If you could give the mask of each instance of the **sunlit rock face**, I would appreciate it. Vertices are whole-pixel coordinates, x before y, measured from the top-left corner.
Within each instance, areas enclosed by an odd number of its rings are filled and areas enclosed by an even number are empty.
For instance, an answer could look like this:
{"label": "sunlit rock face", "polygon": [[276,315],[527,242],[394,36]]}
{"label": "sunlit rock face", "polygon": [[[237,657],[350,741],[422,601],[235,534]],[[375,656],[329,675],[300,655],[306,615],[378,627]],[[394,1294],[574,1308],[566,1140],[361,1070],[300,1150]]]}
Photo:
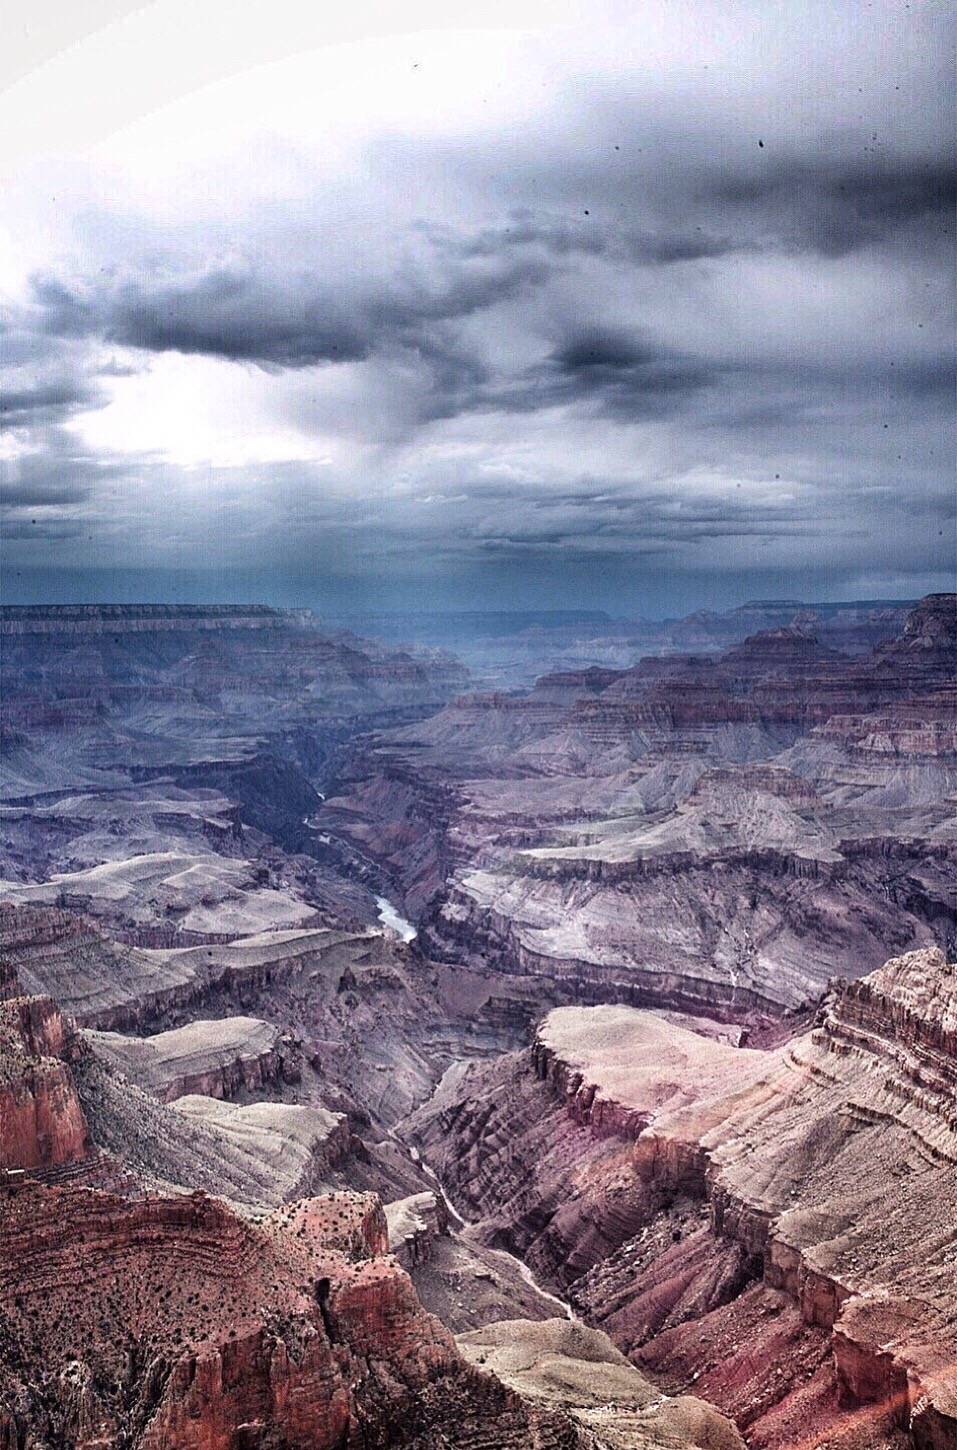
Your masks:
{"label": "sunlit rock face", "polygon": [[[449,1332],[420,1306],[407,1274],[388,1253],[386,1222],[379,1200],[367,1195],[342,1193],[306,1199],[250,1222],[203,1193],[129,1200],[107,1192],[69,1187],[51,1189],[30,1181],[0,1184],[0,1228],[7,1253],[0,1268],[0,1288],[11,1309],[0,1329],[0,1422],[5,1444],[92,1450],[94,1446],[128,1444],[143,1450],[235,1450],[235,1446],[336,1450],[345,1445],[465,1450],[594,1450],[600,1442],[627,1450],[738,1450],[742,1442],[724,1415],[699,1401],[662,1399],[601,1334],[512,1321],[483,1332],[497,1347],[492,1364],[480,1345],[457,1346]],[[517,1375],[503,1345],[550,1347],[561,1353],[562,1379],[552,1377],[547,1364]],[[607,1419],[611,1439],[593,1437]],[[75,1313],[80,1295],[87,1312]]]}
{"label": "sunlit rock face", "polygon": [[413,1119],[414,1129],[460,1208],[476,1221],[483,1238],[518,1249],[643,1368],[688,1383],[735,1417],[754,1445],[788,1447],[801,1432],[826,1438],[857,1417],[867,1444],[952,1444],[957,1433],[957,1316],[949,1229],[957,1213],[957,966],[932,949],[906,954],[859,981],[837,984],[815,1028],[776,1050],[734,1049],[651,1014],[626,1007],[560,1008],[543,1020],[531,1050],[467,1075],[456,1094]]}
{"label": "sunlit rock face", "polygon": [[[203,1195],[131,1203],[103,1194],[25,1186],[8,1194],[2,1205],[4,1241],[14,1251],[3,1264],[5,1300],[18,1306],[3,1351],[0,1392],[7,1437],[29,1430],[36,1444],[87,1446],[121,1440],[141,1446],[230,1447],[238,1443],[333,1447],[342,1444],[351,1424],[363,1422],[368,1443],[388,1444],[389,1420],[417,1390],[450,1376],[467,1405],[473,1384],[448,1335],[418,1308],[408,1281],[391,1260],[383,1259],[384,1219],[375,1201],[353,1196],[314,1200],[254,1227]],[[89,1312],[78,1318],[65,1310],[81,1291]],[[442,1396],[421,1418],[442,1423]],[[369,1408],[360,1407],[354,1386],[365,1377]]]}
{"label": "sunlit rock face", "polygon": [[[153,1185],[138,1159],[134,1136],[145,1131],[167,1173],[190,1171],[184,1145],[163,1121],[194,1122],[196,1157],[206,1152],[220,1191],[261,1188],[253,1164],[280,1174],[296,1146],[301,1165],[348,1151],[339,1132],[344,1119],[282,1104],[235,1105],[195,1095],[179,1099],[175,1112],[145,1097],[123,1077],[112,1082],[113,1106],[91,1076],[97,1033],[84,1040],[48,999],[9,994],[0,1004],[0,1364],[0,1436],[5,1447],[80,1450],[126,1445],[142,1450],[270,1450],[276,1446],[339,1450],[344,1446],[477,1449],[487,1445],[490,1424],[502,1450],[594,1450],[574,1376],[587,1376],[593,1355],[568,1346],[569,1391],[547,1396],[472,1366],[443,1325],[423,1309],[405,1271],[390,1253],[390,1231],[409,1264],[428,1258],[430,1234],[448,1232],[443,1210],[432,1193],[405,1201],[388,1219],[376,1195],[344,1191],[241,1206],[202,1192]],[[672,1449],[718,1443],[697,1438],[700,1424],[737,1442],[723,1416],[705,1406],[689,1421],[680,1404],[669,1420],[654,1395],[655,1415],[642,1418],[642,1437],[625,1443]],[[110,1154],[93,1141],[119,1097],[126,1106],[128,1129]],[[285,1184],[291,1194],[306,1181],[292,1173]],[[4,989],[19,987],[8,969]]]}

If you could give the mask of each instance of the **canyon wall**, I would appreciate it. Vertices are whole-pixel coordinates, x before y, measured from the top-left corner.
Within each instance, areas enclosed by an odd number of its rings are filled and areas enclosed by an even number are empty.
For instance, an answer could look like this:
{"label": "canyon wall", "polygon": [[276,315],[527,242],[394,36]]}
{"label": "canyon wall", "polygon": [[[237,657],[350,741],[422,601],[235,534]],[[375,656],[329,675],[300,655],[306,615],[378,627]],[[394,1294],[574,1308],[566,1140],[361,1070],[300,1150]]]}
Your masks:
{"label": "canyon wall", "polygon": [[731,1049],[629,1008],[559,1009],[546,1018],[530,1051],[465,1077],[456,1098],[425,1110],[409,1124],[448,1186],[453,1201],[487,1239],[522,1253],[640,1364],[673,1383],[687,1382],[737,1418],[755,1447],[790,1446],[804,1415],[823,1440],[855,1415],[877,1444],[950,1445],[957,1434],[957,1341],[950,1231],[957,1218],[957,970],[937,951],[897,958],[863,981],[837,985],[817,1028],[775,1052]]}
{"label": "canyon wall", "polygon": [[87,1156],[89,1133],[68,1064],[68,1031],[56,1006],[49,998],[11,996],[0,1002],[0,1169],[50,1170],[82,1160]]}

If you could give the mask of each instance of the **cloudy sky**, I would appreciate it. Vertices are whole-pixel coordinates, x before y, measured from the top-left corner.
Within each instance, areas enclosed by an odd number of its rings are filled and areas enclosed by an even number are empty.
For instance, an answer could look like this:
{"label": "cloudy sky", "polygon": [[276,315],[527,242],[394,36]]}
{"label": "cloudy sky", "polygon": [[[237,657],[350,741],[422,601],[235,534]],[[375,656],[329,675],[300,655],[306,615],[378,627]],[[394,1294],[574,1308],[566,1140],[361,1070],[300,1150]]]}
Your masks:
{"label": "cloudy sky", "polygon": [[91,0],[13,0],[12,42],[0,64],[0,304],[4,598],[258,598],[327,608],[589,606],[651,614],[775,595],[809,598],[905,597],[954,585],[952,37],[941,0],[498,0],[351,4]]}

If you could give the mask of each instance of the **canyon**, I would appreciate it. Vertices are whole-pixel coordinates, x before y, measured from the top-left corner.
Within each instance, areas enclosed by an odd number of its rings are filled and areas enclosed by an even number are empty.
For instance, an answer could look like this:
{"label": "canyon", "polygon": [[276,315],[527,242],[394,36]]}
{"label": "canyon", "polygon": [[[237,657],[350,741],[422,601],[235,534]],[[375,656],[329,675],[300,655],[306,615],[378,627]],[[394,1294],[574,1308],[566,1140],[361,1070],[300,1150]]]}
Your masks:
{"label": "canyon", "polygon": [[422,723],[380,733],[361,743],[344,769],[339,791],[326,799],[316,820],[332,838],[345,839],[391,874],[428,954],[545,978],[550,989],[725,1016],[764,1019],[813,1004],[832,975],[860,975],[878,967],[891,951],[954,941],[955,622],[952,596],[933,596],[909,613],[900,636],[852,658],[823,645],[801,624],[756,634],[723,655],[645,658],[632,668],[545,675],[525,693],[462,696]]}
{"label": "canyon", "polygon": [[[279,1446],[580,1450],[950,1450],[957,1438],[957,596],[935,594],[914,604],[759,605],[650,626],[591,616],[443,629],[367,619],[371,640],[299,612],[256,606],[18,606],[0,610],[0,1447],[4,1450],[278,1450]],[[468,636],[471,672],[447,651]]]}
{"label": "canyon", "polygon": [[949,1445],[957,1434],[957,1308],[954,1299],[957,967],[932,948],[907,955],[832,993],[816,1026],[777,1049],[735,1049],[639,1009],[623,1006],[555,1009],[540,1024],[531,1047],[494,1065],[474,1067],[452,1101],[435,1100],[413,1119],[417,1139],[484,1240],[520,1253],[590,1321],[603,1327],[638,1366],[653,1370],[663,1383],[693,1378],[696,1389],[735,1417],[755,1447],[844,1442],[844,1421],[883,1444]]}

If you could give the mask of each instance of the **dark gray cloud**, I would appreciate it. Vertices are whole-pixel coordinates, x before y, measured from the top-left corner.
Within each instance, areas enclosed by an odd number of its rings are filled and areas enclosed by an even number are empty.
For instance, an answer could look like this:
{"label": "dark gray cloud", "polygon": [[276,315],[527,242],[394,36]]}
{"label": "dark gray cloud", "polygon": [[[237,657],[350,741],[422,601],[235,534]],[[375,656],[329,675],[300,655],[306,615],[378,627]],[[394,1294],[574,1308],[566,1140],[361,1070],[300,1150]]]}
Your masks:
{"label": "dark gray cloud", "polygon": [[210,355],[282,369],[365,360],[376,349],[399,345],[437,356],[443,350],[440,337],[425,330],[478,312],[546,279],[547,267],[533,259],[511,255],[454,254],[444,246],[435,250],[430,273],[409,277],[397,272],[384,287],[372,280],[323,278],[321,257],[314,273],[288,271],[281,256],[274,257],[269,267],[213,265],[202,270],[169,275],[159,268],[71,282],[51,274],[33,278],[33,296],[43,327],[50,335],[71,338],[89,337],[147,351]]}
{"label": "dark gray cloud", "polygon": [[706,209],[711,206],[729,210],[729,221],[741,246],[774,243],[838,258],[861,248],[897,245],[938,247],[953,235],[954,212],[957,205],[957,167],[945,157],[885,160],[879,156],[851,161],[833,161],[825,155],[807,159],[784,157],[706,178],[695,199]]}
{"label": "dark gray cloud", "polygon": [[[49,511],[75,510],[92,498],[97,486],[121,476],[125,471],[122,464],[105,460],[88,450],[64,427],[43,423],[35,440],[40,446],[4,463],[0,484],[0,506],[6,515],[5,534],[13,517],[25,517],[40,509],[49,521]],[[31,516],[26,522],[32,524],[38,521]]]}
{"label": "dark gray cloud", "polygon": [[0,428],[17,430],[60,423],[74,413],[96,406],[100,393],[89,359],[73,357],[70,347],[57,338],[46,336],[25,309],[8,308],[0,320]]}
{"label": "dark gray cloud", "polygon": [[646,265],[658,265],[723,256],[741,245],[730,237],[711,234],[698,224],[686,229],[643,230],[625,223],[608,230],[590,220],[590,210],[575,219],[545,212],[539,215],[525,207],[512,209],[507,221],[500,225],[481,228],[471,235],[457,236],[431,228],[427,233],[451,253],[466,257],[490,257],[518,249],[535,250],[545,257],[560,258],[589,255]]}
{"label": "dark gray cloud", "polygon": [[[478,96],[465,124],[414,106],[408,125],[386,111],[332,162],[297,133],[260,138],[239,164],[213,163],[188,195],[152,182],[141,210],[103,177],[49,225],[57,243],[41,247],[1,343],[0,420],[12,442],[2,463],[8,537],[37,566],[49,540],[74,567],[218,568],[346,579],[360,593],[393,580],[468,579],[478,601],[493,588],[613,606],[644,568],[654,580],[737,578],[830,580],[829,592],[907,593],[939,577],[952,550],[954,174],[940,17],[923,8],[897,30],[865,5],[728,6],[677,1],[608,20],[609,52],[590,70],[589,36],[564,39],[503,114],[490,77],[463,71]],[[676,22],[658,58],[641,59]],[[178,164],[188,173],[192,132]]]}
{"label": "dark gray cloud", "polygon": [[32,477],[22,478],[4,484],[0,498],[2,505],[13,508],[55,507],[80,503],[89,497],[90,488],[83,484],[64,480],[59,475],[54,479],[39,480]]}
{"label": "dark gray cloud", "polygon": [[419,416],[435,420],[473,412],[530,413],[557,408],[574,408],[626,422],[665,417],[680,410],[706,387],[716,384],[731,370],[725,365],[684,356],[634,332],[599,325],[572,331],[534,364],[511,375],[494,374],[473,354],[454,349],[432,356],[423,349],[423,358],[432,364],[428,399]]}
{"label": "dark gray cloud", "polygon": [[611,416],[629,420],[664,416],[677,410],[685,401],[719,379],[724,370],[720,365],[680,355],[657,342],[620,330],[595,327],[576,332],[566,339],[514,389],[501,398],[507,407],[522,409],[571,404],[593,404]]}
{"label": "dark gray cloud", "polygon": [[33,385],[0,387],[0,424],[10,426],[51,421],[67,413],[92,406],[96,396],[95,391],[87,382],[71,377],[66,377],[56,380],[42,380]]}
{"label": "dark gray cloud", "polygon": [[157,352],[172,351],[254,361],[284,367],[306,366],[324,361],[351,361],[367,356],[370,344],[332,296],[319,297],[305,278],[298,288],[295,279],[269,279],[223,267],[214,267],[199,274],[168,278],[144,271],[141,275],[72,285],[51,275],[34,279],[34,297],[43,314],[43,324],[52,334],[67,337],[97,337],[111,343]]}
{"label": "dark gray cloud", "polygon": [[3,537],[12,543],[21,542],[31,545],[40,545],[82,538],[85,526],[75,519],[28,513],[5,516],[3,520]]}

